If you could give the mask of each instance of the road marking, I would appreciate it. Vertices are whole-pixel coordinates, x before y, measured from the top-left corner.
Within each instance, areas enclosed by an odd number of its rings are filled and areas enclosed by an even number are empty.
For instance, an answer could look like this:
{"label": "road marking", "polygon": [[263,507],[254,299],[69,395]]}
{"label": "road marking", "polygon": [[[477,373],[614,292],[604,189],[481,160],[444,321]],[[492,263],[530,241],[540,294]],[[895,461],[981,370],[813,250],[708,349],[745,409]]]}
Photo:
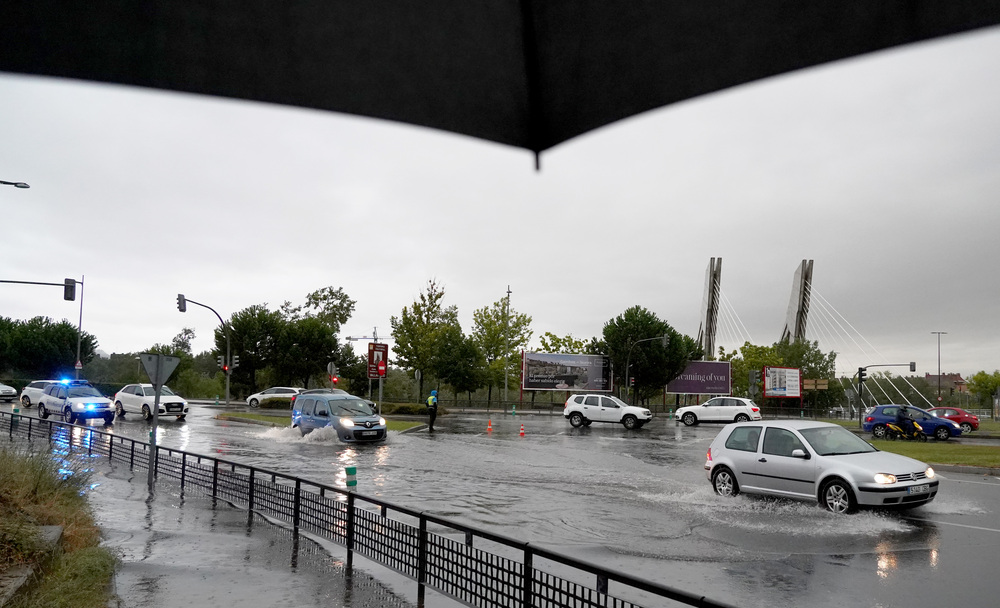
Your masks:
{"label": "road marking", "polygon": [[913,517],[906,517],[905,519],[930,523],[941,525],[947,525],[977,530],[1000,533],[1000,529],[969,525],[949,522],[946,522],[929,519]]}
{"label": "road marking", "polygon": [[[962,483],[967,483],[992,486],[998,488],[998,484],[994,482],[988,482],[967,480],[955,479],[943,476],[938,476],[951,482]],[[996,481],[1000,481],[1000,477],[993,477]]]}

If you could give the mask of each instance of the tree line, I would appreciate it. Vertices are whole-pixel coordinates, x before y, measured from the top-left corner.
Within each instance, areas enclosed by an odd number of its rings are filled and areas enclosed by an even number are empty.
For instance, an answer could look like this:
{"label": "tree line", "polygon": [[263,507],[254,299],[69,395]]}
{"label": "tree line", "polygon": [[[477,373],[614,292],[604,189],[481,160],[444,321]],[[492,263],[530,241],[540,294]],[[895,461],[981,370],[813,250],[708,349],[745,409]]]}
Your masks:
{"label": "tree line", "polygon": [[[307,294],[301,303],[285,302],[274,311],[265,304],[254,304],[232,314],[214,333],[214,350],[195,354],[190,350],[195,331],[186,327],[168,343],[157,343],[142,351],[178,356],[182,361],[169,381],[176,392],[193,397],[220,395],[225,377],[216,360],[230,350],[240,361],[230,372],[231,394],[242,397],[273,385],[309,387],[330,386],[325,369],[329,361],[338,365],[341,387],[364,397],[369,391],[367,356],[356,354],[350,342],[339,337],[341,327],[353,316],[356,304],[340,287],[329,286]],[[467,333],[459,323],[457,306],[447,304],[445,288],[432,278],[413,302],[391,317],[390,384],[399,395],[387,395],[388,399],[423,399],[432,387],[471,400],[480,391],[491,403],[504,385],[519,388],[522,350],[526,350],[534,334],[531,315],[515,311],[504,298],[474,311],[472,326]],[[664,386],[680,374],[689,362],[704,358],[698,343],[638,304],[605,322],[599,336],[584,338],[545,332],[540,336],[541,352],[606,355],[611,361],[614,385],[632,401],[644,403],[662,394]],[[822,353],[817,342],[777,342],[769,346],[747,343],[731,352],[721,348],[714,359],[731,362],[733,395],[759,398],[761,388],[751,382],[764,366],[799,367],[803,379],[831,379],[828,390],[806,393],[807,402],[820,409],[845,403],[851,388],[850,379],[836,379],[836,352]],[[71,376],[76,358],[77,328],[65,320],[57,322],[42,317],[21,321],[0,317],[0,372],[6,378],[32,379]],[[79,349],[85,377],[95,382],[128,383],[146,379],[134,353],[114,354],[107,361],[96,357],[98,340],[84,331]],[[1000,386],[1000,372],[981,372],[969,380],[970,391],[980,403],[987,403]],[[920,386],[920,378],[909,384]]]}

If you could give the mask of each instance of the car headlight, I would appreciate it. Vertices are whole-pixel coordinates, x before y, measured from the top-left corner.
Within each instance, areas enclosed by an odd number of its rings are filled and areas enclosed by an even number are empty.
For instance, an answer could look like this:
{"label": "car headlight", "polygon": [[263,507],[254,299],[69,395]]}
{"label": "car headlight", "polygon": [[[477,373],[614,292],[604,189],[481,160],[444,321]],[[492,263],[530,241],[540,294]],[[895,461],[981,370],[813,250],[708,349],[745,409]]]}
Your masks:
{"label": "car headlight", "polygon": [[931,479],[935,478],[936,474],[933,468],[929,467],[925,470],[925,472],[926,478]]}
{"label": "car headlight", "polygon": [[350,428],[355,426],[355,424],[353,420],[349,418],[340,418],[340,425],[346,428]]}
{"label": "car headlight", "polygon": [[379,423],[381,426],[385,426],[386,424],[386,420],[382,417],[379,418]]}
{"label": "car headlight", "polygon": [[895,475],[891,474],[877,473],[879,474],[875,474],[874,479],[876,483],[886,485],[893,484],[897,482]]}

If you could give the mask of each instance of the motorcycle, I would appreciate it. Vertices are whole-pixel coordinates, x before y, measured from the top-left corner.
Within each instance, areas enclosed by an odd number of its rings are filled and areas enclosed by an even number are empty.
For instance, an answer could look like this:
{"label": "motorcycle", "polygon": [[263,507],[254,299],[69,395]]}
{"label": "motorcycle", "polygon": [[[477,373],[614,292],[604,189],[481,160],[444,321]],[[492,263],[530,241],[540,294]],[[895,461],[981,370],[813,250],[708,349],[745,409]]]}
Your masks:
{"label": "motorcycle", "polygon": [[912,433],[908,433],[902,426],[894,422],[886,423],[886,438],[889,440],[902,440],[927,441],[927,437],[923,432],[922,427],[915,421],[911,421],[913,428]]}

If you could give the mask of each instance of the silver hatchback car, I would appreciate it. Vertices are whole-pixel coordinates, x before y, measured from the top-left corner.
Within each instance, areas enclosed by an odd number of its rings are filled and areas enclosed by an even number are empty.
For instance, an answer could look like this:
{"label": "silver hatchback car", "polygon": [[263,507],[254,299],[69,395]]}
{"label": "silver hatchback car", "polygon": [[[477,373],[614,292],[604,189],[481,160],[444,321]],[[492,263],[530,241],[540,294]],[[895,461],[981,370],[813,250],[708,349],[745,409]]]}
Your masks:
{"label": "silver hatchback car", "polygon": [[935,497],[939,484],[931,467],[914,459],[879,450],[847,429],[835,424],[802,420],[778,420],[726,425],[711,444],[704,467],[716,493],[723,496],[733,496],[741,492],[814,501],[834,513],[850,513],[861,507],[912,508],[928,503]]}

